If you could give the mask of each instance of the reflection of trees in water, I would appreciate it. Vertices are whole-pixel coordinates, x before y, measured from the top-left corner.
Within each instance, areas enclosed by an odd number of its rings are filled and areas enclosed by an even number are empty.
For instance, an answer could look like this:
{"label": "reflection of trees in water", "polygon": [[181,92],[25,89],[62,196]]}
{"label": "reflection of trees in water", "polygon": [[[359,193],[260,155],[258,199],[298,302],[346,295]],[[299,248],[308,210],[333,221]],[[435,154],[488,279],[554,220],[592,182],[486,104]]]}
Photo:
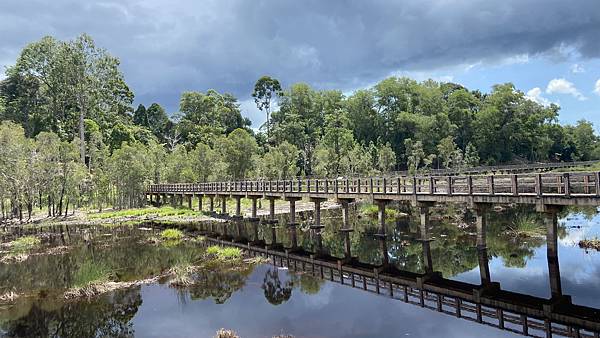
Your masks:
{"label": "reflection of trees in water", "polygon": [[274,305],[279,305],[287,301],[291,297],[292,293],[293,286],[293,282],[289,280],[282,284],[281,280],[280,280],[277,268],[270,268],[266,271],[262,286],[265,297],[268,301],[270,303]]}
{"label": "reflection of trees in water", "polygon": [[233,293],[239,290],[244,286],[247,279],[253,270],[253,266],[246,266],[240,269],[223,267],[223,269],[202,269],[192,275],[193,284],[189,288],[190,295],[192,299],[203,299],[210,298],[214,299],[217,304],[223,304],[230,298]]}
{"label": "reflection of trees in water", "polygon": [[18,318],[5,320],[0,326],[5,332],[5,337],[134,337],[134,331],[131,321],[142,302],[139,287],[120,290],[102,296],[91,301],[68,302],[49,298],[44,300],[24,300],[24,302],[17,303],[11,313],[18,313]]}
{"label": "reflection of trees in water", "polygon": [[318,294],[322,285],[325,283],[325,280],[307,273],[298,273],[296,274],[292,274],[290,275],[293,281],[293,285],[298,285],[301,292],[310,295]]}

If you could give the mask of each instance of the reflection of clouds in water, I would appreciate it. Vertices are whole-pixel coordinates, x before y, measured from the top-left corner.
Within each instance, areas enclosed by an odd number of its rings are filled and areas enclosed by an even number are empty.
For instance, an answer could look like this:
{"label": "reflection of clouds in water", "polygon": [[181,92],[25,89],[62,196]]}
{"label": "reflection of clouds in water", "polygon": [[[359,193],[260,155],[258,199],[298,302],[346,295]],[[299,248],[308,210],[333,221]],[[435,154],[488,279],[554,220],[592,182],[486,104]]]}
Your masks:
{"label": "reflection of clouds in water", "polygon": [[[323,284],[320,289],[318,294],[311,295],[310,297],[302,297],[303,303],[304,306],[310,309],[318,309],[322,308],[326,306],[330,303],[334,287],[331,283],[327,282],[328,283]],[[300,292],[297,288],[295,291]]]}

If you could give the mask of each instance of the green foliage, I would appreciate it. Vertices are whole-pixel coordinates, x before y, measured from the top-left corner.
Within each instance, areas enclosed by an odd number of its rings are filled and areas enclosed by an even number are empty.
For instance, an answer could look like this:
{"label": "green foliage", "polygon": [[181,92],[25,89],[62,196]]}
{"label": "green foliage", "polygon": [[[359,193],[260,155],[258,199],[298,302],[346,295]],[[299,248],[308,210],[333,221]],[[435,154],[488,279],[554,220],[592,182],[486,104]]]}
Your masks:
{"label": "green foliage", "polygon": [[231,247],[210,246],[206,250],[206,254],[217,257],[220,260],[228,261],[231,260],[237,260],[242,257],[242,253],[239,248]]}
{"label": "green foliage", "polygon": [[182,231],[178,229],[166,229],[161,232],[161,238],[167,240],[178,240],[184,237],[184,235]]}
{"label": "green foliage", "polygon": [[25,236],[17,239],[9,243],[10,251],[13,253],[24,253],[29,251],[37,247],[41,244],[41,240],[39,238],[32,236]]}
{"label": "green foliage", "polygon": [[83,287],[87,286],[91,284],[99,284],[111,281],[114,275],[114,271],[104,262],[95,262],[91,260],[85,260],[79,267],[75,273],[73,277],[73,287]]}

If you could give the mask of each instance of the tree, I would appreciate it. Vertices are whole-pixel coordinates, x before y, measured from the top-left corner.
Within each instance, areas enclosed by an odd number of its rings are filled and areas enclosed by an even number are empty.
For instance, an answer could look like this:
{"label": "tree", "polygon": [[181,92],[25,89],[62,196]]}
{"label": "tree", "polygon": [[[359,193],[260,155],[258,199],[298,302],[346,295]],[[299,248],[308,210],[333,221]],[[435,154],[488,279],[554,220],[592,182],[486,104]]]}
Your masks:
{"label": "tree", "polygon": [[263,161],[263,173],[266,178],[282,180],[289,179],[297,175],[298,171],[297,163],[299,158],[299,152],[298,148],[285,141],[275,147],[271,147],[269,151],[258,161]]}
{"label": "tree", "polygon": [[452,137],[448,136],[440,141],[440,142],[437,146],[438,153],[438,157],[441,161],[444,168],[450,168],[454,155],[457,150],[457,146]]}
{"label": "tree", "polygon": [[396,155],[388,142],[384,145],[380,146],[377,152],[378,157],[377,160],[377,165],[379,170],[384,173],[387,173],[393,170],[396,163]]}
{"label": "tree", "polygon": [[271,102],[274,95],[279,97],[282,93],[282,89],[280,84],[278,80],[267,76],[263,76],[255,83],[254,90],[251,96],[254,98],[257,108],[261,111],[265,111],[266,115],[267,137],[267,143],[270,138],[270,120]]}
{"label": "tree", "polygon": [[244,179],[254,165],[252,159],[258,148],[255,140],[250,133],[243,129],[236,129],[225,138],[221,138],[218,142],[219,149],[221,149],[224,163],[225,163],[228,176],[233,180],[237,180]]}

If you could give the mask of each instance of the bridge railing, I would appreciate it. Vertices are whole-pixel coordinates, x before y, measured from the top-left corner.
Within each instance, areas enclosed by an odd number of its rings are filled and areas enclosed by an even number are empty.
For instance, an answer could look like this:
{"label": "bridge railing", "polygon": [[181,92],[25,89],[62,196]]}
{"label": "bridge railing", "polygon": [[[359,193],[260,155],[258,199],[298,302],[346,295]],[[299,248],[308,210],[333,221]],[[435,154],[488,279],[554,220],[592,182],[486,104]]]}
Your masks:
{"label": "bridge railing", "polygon": [[177,194],[212,193],[287,193],[291,194],[298,193],[330,195],[387,195],[391,194],[438,195],[458,196],[467,195],[541,196],[600,196],[600,177],[598,172],[577,172],[573,173],[552,173],[448,176],[381,177],[324,179],[258,180],[168,184],[149,185],[147,193],[173,193]]}

